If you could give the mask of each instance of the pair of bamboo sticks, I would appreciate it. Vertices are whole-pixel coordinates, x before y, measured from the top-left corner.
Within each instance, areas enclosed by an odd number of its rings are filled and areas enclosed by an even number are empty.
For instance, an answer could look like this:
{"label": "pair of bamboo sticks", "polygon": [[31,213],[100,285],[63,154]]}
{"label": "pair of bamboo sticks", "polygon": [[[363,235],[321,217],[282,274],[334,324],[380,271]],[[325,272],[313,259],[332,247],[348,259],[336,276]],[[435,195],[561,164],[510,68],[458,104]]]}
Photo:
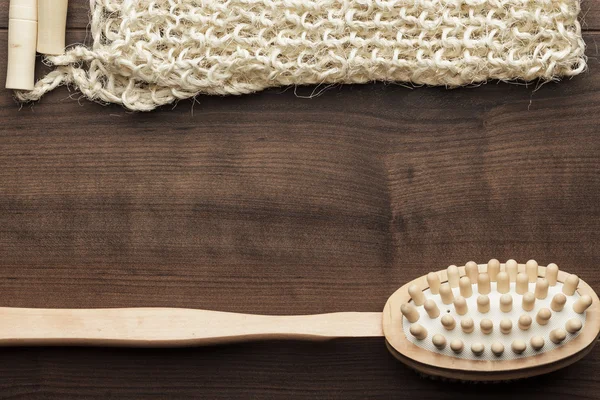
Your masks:
{"label": "pair of bamboo sticks", "polygon": [[8,58],[6,88],[18,90],[33,90],[35,81],[35,63],[36,51],[41,54],[54,55],[63,54],[65,50],[65,37],[68,0],[11,0],[9,11],[8,49]]}

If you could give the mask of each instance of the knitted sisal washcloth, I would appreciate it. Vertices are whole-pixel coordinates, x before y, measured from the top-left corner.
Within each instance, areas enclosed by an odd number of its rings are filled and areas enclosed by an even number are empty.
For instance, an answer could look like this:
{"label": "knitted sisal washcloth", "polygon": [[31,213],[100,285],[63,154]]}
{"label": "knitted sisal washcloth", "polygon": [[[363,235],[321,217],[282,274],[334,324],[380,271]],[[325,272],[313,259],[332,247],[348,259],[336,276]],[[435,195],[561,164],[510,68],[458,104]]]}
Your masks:
{"label": "knitted sisal washcloth", "polygon": [[456,86],[481,82],[491,79],[528,81],[539,78],[546,80],[579,74],[586,69],[583,41],[578,20],[579,0],[92,0],[91,30],[93,39],[91,48],[80,45],[70,48],[65,55],[48,57],[46,61],[58,67],[37,83],[33,91],[16,93],[21,101],[37,100],[45,93],[62,84],[73,85],[91,100],[121,104],[130,109],[145,111],[202,93],[224,95],[249,93],[276,86],[333,83],[363,83],[371,81],[393,81],[417,84]]}

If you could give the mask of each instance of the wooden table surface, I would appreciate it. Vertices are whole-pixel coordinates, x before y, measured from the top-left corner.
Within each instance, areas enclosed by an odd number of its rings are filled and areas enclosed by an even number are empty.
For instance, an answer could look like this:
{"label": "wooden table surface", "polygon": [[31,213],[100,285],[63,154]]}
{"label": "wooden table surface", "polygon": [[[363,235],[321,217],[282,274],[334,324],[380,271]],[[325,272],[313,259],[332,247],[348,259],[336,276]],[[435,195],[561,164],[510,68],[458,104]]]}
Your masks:
{"label": "wooden table surface", "polygon": [[[454,263],[514,258],[522,262],[532,257],[544,265],[553,261],[600,290],[600,52],[600,0],[592,0],[582,4],[589,71],[575,79],[536,87],[498,83],[456,90],[379,85],[334,87],[315,99],[305,99],[315,88],[276,90],[240,97],[205,97],[147,114],[130,113],[117,106],[99,106],[61,88],[34,105],[19,108],[7,90],[0,91],[0,305],[19,307],[120,307],[143,306],[184,307],[267,314],[295,314],[346,311],[380,311],[389,295],[405,281]],[[20,399],[203,398],[334,398],[465,399],[523,397],[530,399],[599,398],[600,347],[579,363],[547,376],[511,384],[479,385],[448,383],[420,378],[389,355],[381,338],[320,343],[272,342],[185,349],[3,348],[0,366],[0,398]],[[71,3],[68,42],[85,40],[87,0]],[[7,0],[0,5],[0,77],[6,76]]]}

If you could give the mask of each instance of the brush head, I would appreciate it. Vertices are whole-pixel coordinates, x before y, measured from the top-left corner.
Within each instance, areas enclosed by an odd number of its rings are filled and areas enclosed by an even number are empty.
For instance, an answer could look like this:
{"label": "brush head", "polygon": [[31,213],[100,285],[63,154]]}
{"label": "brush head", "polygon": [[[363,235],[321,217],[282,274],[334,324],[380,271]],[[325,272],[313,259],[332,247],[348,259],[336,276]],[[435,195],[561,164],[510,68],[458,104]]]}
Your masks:
{"label": "brush head", "polygon": [[[389,350],[400,360],[422,373],[452,379],[476,381],[504,381],[538,375],[558,369],[577,361],[591,350],[600,332],[600,306],[597,294],[579,277],[559,270],[556,264],[550,264],[548,268],[540,266],[533,259],[524,264],[517,264],[513,259],[502,265],[495,259],[481,266],[469,261],[465,267],[450,266],[447,270],[430,273],[407,284],[394,293],[387,302],[383,314],[383,326]],[[418,326],[412,334],[411,327],[418,320]],[[431,281],[436,285],[433,291],[428,287]]]}

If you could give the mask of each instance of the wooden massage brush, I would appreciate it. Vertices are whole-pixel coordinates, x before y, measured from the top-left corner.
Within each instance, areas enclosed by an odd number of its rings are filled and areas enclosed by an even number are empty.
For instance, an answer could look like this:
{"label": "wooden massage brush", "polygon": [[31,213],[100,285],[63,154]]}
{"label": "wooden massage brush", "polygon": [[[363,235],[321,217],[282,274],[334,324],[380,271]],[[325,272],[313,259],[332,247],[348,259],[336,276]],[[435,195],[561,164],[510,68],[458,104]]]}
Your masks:
{"label": "wooden massage brush", "polygon": [[564,367],[582,358],[592,349],[600,333],[600,303],[597,295],[585,282],[576,276],[559,270],[555,263],[542,268],[533,259],[522,265],[511,259],[504,264],[494,259],[483,265],[470,262],[463,267],[451,266],[444,270],[427,274],[408,283],[391,295],[382,312],[350,312],[297,316],[265,316],[190,309],[160,308],[92,309],[45,309],[1,308],[0,345],[76,345],[166,347],[205,345],[268,339],[320,340],[344,337],[369,337],[384,336],[389,351],[403,363],[426,375],[469,381],[502,381],[539,375]]}

